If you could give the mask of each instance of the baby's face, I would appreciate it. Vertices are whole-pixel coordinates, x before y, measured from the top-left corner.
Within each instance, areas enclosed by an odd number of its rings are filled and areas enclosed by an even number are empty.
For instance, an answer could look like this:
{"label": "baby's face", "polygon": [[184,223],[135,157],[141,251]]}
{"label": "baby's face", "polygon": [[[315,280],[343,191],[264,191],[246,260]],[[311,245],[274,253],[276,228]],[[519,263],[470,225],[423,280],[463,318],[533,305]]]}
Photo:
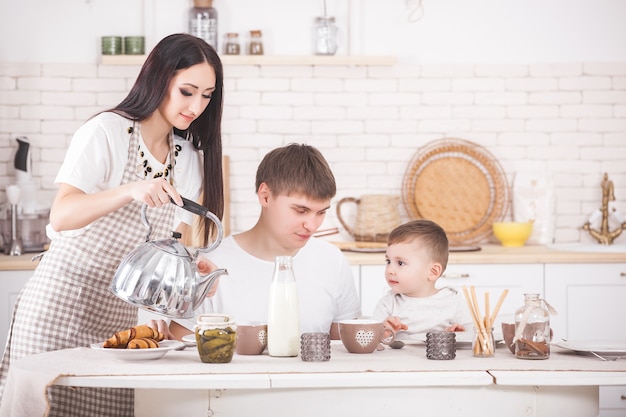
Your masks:
{"label": "baby's face", "polygon": [[425,297],[436,293],[435,282],[438,276],[432,269],[434,263],[431,259],[428,250],[421,241],[418,239],[411,242],[406,242],[389,245],[386,251],[386,261],[385,278],[392,291],[397,294],[403,294],[414,297]]}

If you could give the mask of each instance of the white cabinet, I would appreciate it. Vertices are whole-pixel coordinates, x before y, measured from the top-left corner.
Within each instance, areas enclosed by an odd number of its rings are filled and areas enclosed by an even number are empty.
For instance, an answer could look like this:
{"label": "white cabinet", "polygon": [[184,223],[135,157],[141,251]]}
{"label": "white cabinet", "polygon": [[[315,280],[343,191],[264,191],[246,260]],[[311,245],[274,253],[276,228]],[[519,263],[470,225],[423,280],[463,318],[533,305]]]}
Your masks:
{"label": "white cabinet", "polygon": [[362,315],[365,316],[371,316],[379,299],[386,294],[389,289],[385,277],[385,265],[361,265],[360,268],[359,293],[361,301]]}
{"label": "white cabinet", "polygon": [[[554,330],[555,339],[582,340],[626,340],[626,326],[624,322],[626,315],[626,264],[547,264],[545,268],[545,277],[546,299],[559,313],[551,318],[551,325]],[[621,417],[626,415],[626,386],[602,386],[600,390],[600,412],[597,417]]]}
{"label": "white cabinet", "polygon": [[599,392],[600,412],[597,417],[622,417],[626,416],[626,386],[601,386]]}
{"label": "white cabinet", "polygon": [[626,326],[624,322],[626,315],[626,264],[546,264],[545,269],[546,300],[557,310],[558,314],[551,317],[551,325],[557,339],[582,340],[601,339],[626,340]]}
{"label": "white cabinet", "polygon": [[0,348],[4,351],[8,333],[12,317],[12,310],[19,293],[26,282],[33,274],[33,270],[26,270],[22,271],[0,271]]}
{"label": "white cabinet", "polygon": [[453,264],[448,266],[441,278],[437,282],[437,287],[448,286],[458,288],[475,286],[478,302],[482,314],[484,315],[484,293],[489,292],[490,305],[492,311],[504,290],[508,288],[508,293],[503,302],[494,325],[495,332],[500,333],[501,329],[500,322],[513,323],[515,311],[524,304],[524,293],[537,293],[543,295],[544,289],[543,285],[544,273],[542,264],[493,264],[485,265]]}

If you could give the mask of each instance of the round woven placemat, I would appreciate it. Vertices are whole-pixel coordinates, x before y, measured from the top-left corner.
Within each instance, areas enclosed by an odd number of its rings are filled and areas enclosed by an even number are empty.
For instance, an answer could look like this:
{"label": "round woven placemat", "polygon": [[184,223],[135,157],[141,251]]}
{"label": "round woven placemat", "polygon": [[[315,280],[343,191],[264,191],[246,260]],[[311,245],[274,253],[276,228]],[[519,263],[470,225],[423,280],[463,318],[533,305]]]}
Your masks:
{"label": "round woven placemat", "polygon": [[506,176],[500,164],[485,148],[469,141],[453,138],[445,138],[430,143],[419,149],[409,165],[404,177],[402,196],[404,205],[411,219],[430,219],[444,228],[451,246],[456,246],[476,243],[492,235],[492,223],[500,220],[505,216],[509,206],[509,188]]}

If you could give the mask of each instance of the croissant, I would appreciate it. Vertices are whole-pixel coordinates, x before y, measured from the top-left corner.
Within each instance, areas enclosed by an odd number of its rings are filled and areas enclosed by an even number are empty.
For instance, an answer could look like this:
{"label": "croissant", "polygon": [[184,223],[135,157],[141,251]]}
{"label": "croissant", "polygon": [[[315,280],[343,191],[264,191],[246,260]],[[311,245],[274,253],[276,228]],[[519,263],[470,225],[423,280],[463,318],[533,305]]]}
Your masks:
{"label": "croissant", "polygon": [[150,338],[137,338],[130,340],[127,346],[128,349],[140,349],[157,348],[159,347],[159,343],[155,340]]}
{"label": "croissant", "polygon": [[158,341],[164,340],[164,334],[153,329],[147,325],[138,325],[120,332],[117,332],[103,343],[103,348],[126,348],[130,341],[137,338],[149,338]]}

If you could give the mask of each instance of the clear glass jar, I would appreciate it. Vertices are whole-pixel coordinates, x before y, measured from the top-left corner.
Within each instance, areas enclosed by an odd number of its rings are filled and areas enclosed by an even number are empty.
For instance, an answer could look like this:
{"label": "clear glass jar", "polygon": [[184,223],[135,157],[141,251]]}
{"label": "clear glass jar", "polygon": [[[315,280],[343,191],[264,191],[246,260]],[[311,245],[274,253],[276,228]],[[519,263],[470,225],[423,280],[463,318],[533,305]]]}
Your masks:
{"label": "clear glass jar", "polygon": [[241,51],[240,43],[239,38],[239,33],[227,33],[224,45],[224,55],[239,55]]}
{"label": "clear glass jar", "polygon": [[236,325],[229,316],[220,314],[203,314],[198,317],[195,329],[195,333],[198,351],[201,361],[205,363],[226,363],[231,362],[235,350],[236,340]]}
{"label": "clear glass jar", "polygon": [[550,315],[548,309],[544,307],[539,294],[524,294],[525,300],[524,305],[517,310],[515,314],[515,334],[514,338],[515,348],[515,356],[520,359],[546,359],[550,357],[550,341],[551,337],[550,328]]}
{"label": "clear glass jar", "polygon": [[478,329],[474,328],[474,337],[472,343],[473,357],[495,357],[495,341],[493,333],[493,328],[487,329]]}
{"label": "clear glass jar", "polygon": [[249,41],[248,50],[249,55],[263,55],[264,53],[262,34],[261,30],[250,30],[250,37]]}
{"label": "clear glass jar", "polygon": [[216,9],[212,7],[212,0],[194,0],[194,7],[191,8],[189,12],[189,33],[204,40],[217,51],[218,45],[218,17]]}
{"label": "clear glass jar", "polygon": [[337,30],[334,17],[318,17],[315,19],[315,23],[313,27],[312,39],[313,43],[313,53],[317,55],[334,55],[336,52],[338,47],[337,40]]}
{"label": "clear glass jar", "polygon": [[300,344],[299,309],[296,282],[292,264],[294,259],[290,256],[278,256],[275,260],[275,267],[271,284],[268,308],[268,352],[270,356],[287,357],[298,356]]}

